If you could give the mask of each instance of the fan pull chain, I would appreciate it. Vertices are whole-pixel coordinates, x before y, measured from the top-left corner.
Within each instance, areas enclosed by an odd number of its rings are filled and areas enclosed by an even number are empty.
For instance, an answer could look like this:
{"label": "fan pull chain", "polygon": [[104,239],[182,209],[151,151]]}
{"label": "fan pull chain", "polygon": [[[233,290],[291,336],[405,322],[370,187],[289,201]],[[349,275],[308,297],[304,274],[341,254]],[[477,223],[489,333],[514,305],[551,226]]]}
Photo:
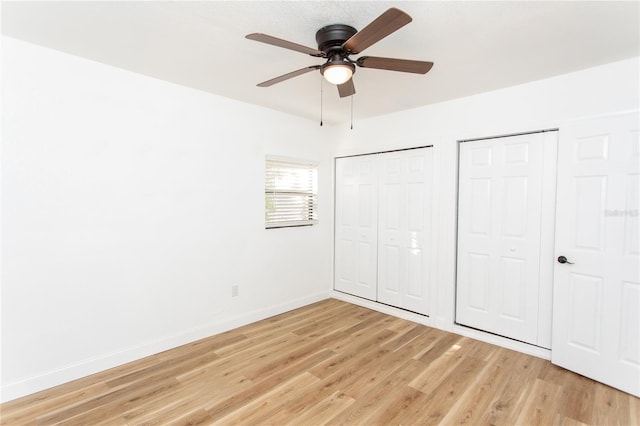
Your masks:
{"label": "fan pull chain", "polygon": [[323,77],[321,73],[320,74],[320,126],[323,126]]}
{"label": "fan pull chain", "polygon": [[353,111],[354,95],[352,95],[351,98],[351,122],[350,129],[353,130]]}

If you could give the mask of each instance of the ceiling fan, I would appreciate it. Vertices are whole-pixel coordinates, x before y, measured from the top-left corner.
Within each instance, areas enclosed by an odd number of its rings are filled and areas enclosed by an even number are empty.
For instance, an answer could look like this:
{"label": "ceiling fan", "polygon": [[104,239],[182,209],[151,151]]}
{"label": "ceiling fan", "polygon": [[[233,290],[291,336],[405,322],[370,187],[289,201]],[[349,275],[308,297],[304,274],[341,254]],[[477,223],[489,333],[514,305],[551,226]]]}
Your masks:
{"label": "ceiling fan", "polygon": [[357,67],[423,74],[427,73],[433,66],[433,62],[367,56],[363,56],[353,60],[349,56],[358,54],[370,46],[412,21],[411,16],[396,8],[390,8],[360,31],[348,25],[340,24],[332,24],[319,29],[316,34],[317,49],[302,45],[261,33],[248,34],[245,38],[307,54],[314,57],[328,59],[324,64],[306,67],[260,83],[257,87],[267,87],[314,70],[319,70],[326,80],[337,86],[340,97],[347,97],[355,94],[355,88],[352,77]]}

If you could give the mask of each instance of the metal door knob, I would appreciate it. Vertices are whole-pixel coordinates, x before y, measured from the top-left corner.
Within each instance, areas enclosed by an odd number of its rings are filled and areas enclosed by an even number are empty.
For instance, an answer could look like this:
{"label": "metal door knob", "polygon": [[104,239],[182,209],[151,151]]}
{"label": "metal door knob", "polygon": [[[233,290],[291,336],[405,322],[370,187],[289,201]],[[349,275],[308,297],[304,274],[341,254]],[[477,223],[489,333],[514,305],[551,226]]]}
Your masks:
{"label": "metal door knob", "polygon": [[575,264],[572,262],[568,261],[568,259],[564,256],[559,256],[557,259],[558,262],[562,264]]}

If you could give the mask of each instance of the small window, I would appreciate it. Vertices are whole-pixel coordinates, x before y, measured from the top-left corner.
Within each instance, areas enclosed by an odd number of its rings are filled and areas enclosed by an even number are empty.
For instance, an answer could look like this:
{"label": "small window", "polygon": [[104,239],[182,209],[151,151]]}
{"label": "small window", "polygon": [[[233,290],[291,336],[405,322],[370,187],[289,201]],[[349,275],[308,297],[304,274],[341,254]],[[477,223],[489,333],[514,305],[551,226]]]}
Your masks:
{"label": "small window", "polygon": [[317,164],[309,161],[287,159],[278,157],[267,157],[265,171],[265,228],[312,225],[317,223]]}

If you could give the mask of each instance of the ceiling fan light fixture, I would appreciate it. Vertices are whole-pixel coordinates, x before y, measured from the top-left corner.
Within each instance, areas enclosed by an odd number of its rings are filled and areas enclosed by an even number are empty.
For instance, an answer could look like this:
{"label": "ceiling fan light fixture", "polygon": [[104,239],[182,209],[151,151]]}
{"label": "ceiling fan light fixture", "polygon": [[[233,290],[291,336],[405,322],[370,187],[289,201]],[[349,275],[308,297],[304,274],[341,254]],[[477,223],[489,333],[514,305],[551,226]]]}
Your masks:
{"label": "ceiling fan light fixture", "polygon": [[313,57],[326,59],[326,63],[306,67],[260,83],[257,87],[266,87],[315,70],[320,70],[322,76],[329,82],[337,86],[338,93],[341,98],[350,97],[356,93],[352,77],[357,67],[421,74],[427,73],[434,66],[432,62],[368,56],[361,57],[356,60],[350,59],[350,55],[359,55],[365,49],[378,42],[412,21],[411,16],[399,9],[391,7],[359,31],[349,25],[341,24],[330,24],[319,29],[316,34],[317,49],[309,47],[261,33],[253,33],[246,35],[248,39],[307,54]]}
{"label": "ceiling fan light fixture", "polygon": [[349,81],[355,71],[355,66],[351,63],[345,60],[339,59],[341,60],[332,60],[324,64],[321,68],[321,72],[325,79],[331,83],[337,85],[339,85]]}

